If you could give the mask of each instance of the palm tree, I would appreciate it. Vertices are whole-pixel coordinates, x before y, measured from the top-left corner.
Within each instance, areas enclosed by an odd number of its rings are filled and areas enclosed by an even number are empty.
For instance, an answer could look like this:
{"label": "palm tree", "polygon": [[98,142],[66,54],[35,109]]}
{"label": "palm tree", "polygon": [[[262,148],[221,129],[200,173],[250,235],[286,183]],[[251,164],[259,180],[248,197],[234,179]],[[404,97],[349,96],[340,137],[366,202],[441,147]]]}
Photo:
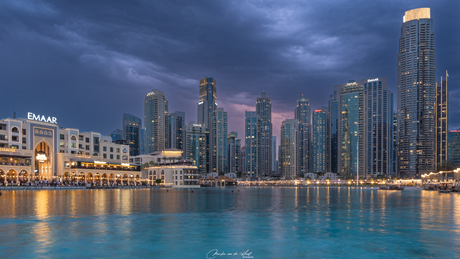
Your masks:
{"label": "palm tree", "polygon": [[167,157],[165,155],[162,159],[164,164],[166,163]]}
{"label": "palm tree", "polygon": [[155,166],[155,162],[153,160],[149,162],[150,167],[151,166]]}

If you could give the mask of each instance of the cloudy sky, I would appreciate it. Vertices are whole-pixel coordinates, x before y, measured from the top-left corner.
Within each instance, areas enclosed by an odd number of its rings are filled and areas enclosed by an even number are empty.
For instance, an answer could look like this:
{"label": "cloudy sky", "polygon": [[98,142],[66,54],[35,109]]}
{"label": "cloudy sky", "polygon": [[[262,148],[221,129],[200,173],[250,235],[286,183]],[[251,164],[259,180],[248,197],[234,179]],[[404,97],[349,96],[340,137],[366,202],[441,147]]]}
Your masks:
{"label": "cloudy sky", "polygon": [[123,111],[143,118],[143,99],[148,90],[157,89],[164,91],[169,102],[169,111],[186,111],[186,121],[196,120],[199,78],[213,76],[217,81],[218,105],[228,111],[230,131],[238,131],[240,138],[244,139],[244,110],[255,110],[255,99],[264,90],[271,99],[275,135],[279,136],[281,121],[293,117],[295,102],[303,92],[309,100],[313,109],[326,105],[333,85],[345,83],[352,80],[387,76],[390,90],[396,94],[396,81],[398,42],[404,12],[414,8],[431,7],[431,15],[434,20],[438,78],[448,70],[450,75],[450,128],[460,128],[460,75],[460,19],[458,15],[460,1],[392,1],[346,0],[242,1],[84,1],[33,1],[1,0],[0,5],[0,118],[12,117],[15,110],[18,117],[26,117],[27,111],[57,117],[61,126],[108,134],[113,130],[121,127]]}

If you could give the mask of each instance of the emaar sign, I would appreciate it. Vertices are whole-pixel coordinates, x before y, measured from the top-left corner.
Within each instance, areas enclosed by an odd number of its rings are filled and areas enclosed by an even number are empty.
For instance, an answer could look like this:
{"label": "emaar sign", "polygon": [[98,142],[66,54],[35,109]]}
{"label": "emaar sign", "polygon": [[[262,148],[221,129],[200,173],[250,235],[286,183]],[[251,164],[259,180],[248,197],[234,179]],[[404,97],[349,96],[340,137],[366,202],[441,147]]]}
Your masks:
{"label": "emaar sign", "polygon": [[43,115],[37,115],[33,113],[29,112],[28,113],[28,119],[31,120],[39,121],[44,122],[57,124],[57,118],[55,117],[46,117]]}

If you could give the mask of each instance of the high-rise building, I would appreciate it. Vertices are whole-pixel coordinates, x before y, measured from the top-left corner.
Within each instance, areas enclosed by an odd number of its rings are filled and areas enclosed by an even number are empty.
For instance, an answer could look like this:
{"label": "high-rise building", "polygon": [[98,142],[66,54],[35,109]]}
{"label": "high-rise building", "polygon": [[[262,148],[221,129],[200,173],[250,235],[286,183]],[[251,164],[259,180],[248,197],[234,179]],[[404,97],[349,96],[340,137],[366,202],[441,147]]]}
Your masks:
{"label": "high-rise building", "polygon": [[239,163],[239,167],[238,172],[243,172],[241,173],[245,172],[246,168],[246,157],[245,146],[243,146],[242,148],[241,146],[240,153],[239,157],[240,157]]}
{"label": "high-rise building", "polygon": [[295,116],[295,119],[299,120],[300,123],[309,123],[307,124],[311,125],[311,109],[309,105],[309,99],[306,99],[303,93],[300,98],[300,99],[297,100],[297,104],[294,112]]}
{"label": "high-rise building", "polygon": [[330,171],[330,167],[328,162],[329,146],[328,130],[329,120],[329,112],[327,107],[323,107],[320,109],[314,110],[313,114],[312,125],[312,172],[317,173],[325,173]]}
{"label": "high-rise building", "polygon": [[435,113],[434,109],[435,101],[435,80],[436,56],[434,35],[433,28],[433,21],[430,16],[430,8],[420,8],[406,11],[401,28],[401,34],[399,42],[398,65],[397,81],[398,87],[398,135],[399,139],[398,150],[398,158],[399,174],[403,177],[412,177],[431,172],[435,170]]}
{"label": "high-rise building", "polygon": [[261,176],[269,176],[272,172],[272,134],[271,111],[271,104],[270,97],[266,97],[266,93],[262,91],[261,97],[257,97],[256,106],[256,112],[259,117],[259,129],[258,146],[259,150],[258,155],[259,172]]}
{"label": "high-rise building", "polygon": [[245,172],[247,176],[252,178],[259,177],[259,168],[258,159],[259,153],[258,142],[260,127],[259,115],[253,111],[246,111],[245,114]]}
{"label": "high-rise building", "polygon": [[142,126],[141,119],[133,115],[125,113],[123,113],[123,134],[124,140],[128,141],[129,147],[129,152],[130,156],[136,156],[140,155],[141,151],[141,130]]}
{"label": "high-rise building", "polygon": [[282,122],[281,129],[281,143],[279,159],[281,166],[281,177],[287,180],[293,180],[297,177],[300,172],[300,161],[298,153],[299,151],[298,145],[300,141],[299,138],[299,119],[287,119]]}
{"label": "high-rise building", "polygon": [[142,127],[141,130],[141,155],[144,155],[145,153],[145,128]]}
{"label": "high-rise building", "polygon": [[435,148],[436,152],[435,161],[436,166],[442,163],[447,160],[448,140],[448,78],[449,76],[446,70],[446,74],[445,78],[441,77],[441,81],[438,83],[436,83],[436,93],[435,116],[436,129],[435,132]]}
{"label": "high-rise building", "polygon": [[340,145],[339,156],[339,172],[342,177],[349,178],[355,178],[358,173],[363,177],[365,173],[365,160],[366,148],[364,135],[365,131],[365,96],[363,86],[358,84],[355,80],[350,80],[350,82],[344,85],[340,93],[340,128],[339,141]]}
{"label": "high-rise building", "polygon": [[298,156],[299,170],[298,174],[304,175],[307,173],[311,172],[312,168],[311,165],[312,165],[311,142],[311,126],[308,122],[302,123],[299,120],[299,129],[298,133],[299,141],[297,145],[298,151]]}
{"label": "high-rise building", "polygon": [[201,124],[202,126],[211,130],[212,114],[217,108],[217,103],[216,80],[212,77],[206,77],[200,80],[199,92],[198,113],[198,124]]}
{"label": "high-rise building", "polygon": [[208,137],[209,131],[204,127],[192,121],[186,127],[185,133],[186,137],[185,146],[185,158],[188,160],[193,161],[196,167],[197,165],[198,171],[201,175],[205,175],[208,171],[207,157],[208,153]]}
{"label": "high-rise building", "polygon": [[144,117],[145,139],[145,150],[146,154],[148,154],[157,151],[162,151],[169,148],[169,128],[168,103],[163,92],[159,90],[153,90],[146,94],[144,102]]}
{"label": "high-rise building", "polygon": [[329,122],[329,131],[328,136],[329,134],[330,151],[329,158],[330,162],[331,172],[338,173],[339,153],[339,141],[338,143],[339,135],[339,112],[340,92],[343,85],[334,85],[333,88],[333,94],[330,95],[329,104],[328,102],[329,114],[330,117]]}
{"label": "high-rise building", "polygon": [[225,112],[223,108],[218,108],[212,113],[211,122],[211,135],[210,133],[211,141],[211,156],[210,162],[212,166],[211,168],[211,172],[224,173],[228,173],[228,161],[227,163],[228,155],[227,149],[228,147],[227,143],[228,131],[228,123],[227,112]]}
{"label": "high-rise building", "polygon": [[115,142],[119,140],[124,140],[123,133],[123,131],[119,129],[115,129],[117,130],[112,131],[110,135],[112,139],[113,142]]}
{"label": "high-rise building", "polygon": [[450,130],[448,134],[448,160],[450,161],[457,166],[460,167],[460,129],[458,130]]}
{"label": "high-rise building", "polygon": [[235,173],[239,172],[239,158],[241,146],[240,145],[240,139],[238,139],[238,133],[234,131],[233,131],[228,134],[227,143],[228,141],[228,172],[231,173]]}
{"label": "high-rise building", "polygon": [[185,133],[184,135],[185,129],[185,112],[177,111],[169,115],[169,140],[170,148],[175,148],[183,151]]}
{"label": "high-rise building", "polygon": [[392,172],[392,177],[398,177],[397,173],[398,167],[398,142],[399,144],[398,135],[398,125],[397,121],[398,115],[397,117],[397,112],[393,112],[393,144],[392,148],[393,160],[393,164],[391,172]]}
{"label": "high-rise building", "polygon": [[272,136],[272,161],[271,159],[272,163],[272,174],[276,174],[277,173],[276,156],[276,146],[277,148],[276,141],[276,136]]}
{"label": "high-rise building", "polygon": [[364,90],[366,105],[365,104],[366,112],[365,127],[366,137],[366,168],[365,177],[370,178],[375,178],[378,176],[387,176],[392,175],[393,153],[392,154],[393,140],[393,98],[392,94],[387,88],[387,77],[379,77],[381,78],[363,79],[361,81],[361,85],[363,86]]}

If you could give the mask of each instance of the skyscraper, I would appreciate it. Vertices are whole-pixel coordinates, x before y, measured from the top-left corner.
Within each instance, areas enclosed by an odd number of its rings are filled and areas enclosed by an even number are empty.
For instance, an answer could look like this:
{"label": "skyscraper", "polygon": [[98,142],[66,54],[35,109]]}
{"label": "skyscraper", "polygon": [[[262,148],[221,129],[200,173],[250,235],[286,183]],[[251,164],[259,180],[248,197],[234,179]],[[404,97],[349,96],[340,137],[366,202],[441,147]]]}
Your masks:
{"label": "skyscraper", "polygon": [[435,162],[436,166],[442,163],[447,160],[448,142],[448,78],[449,76],[446,70],[446,74],[445,78],[441,77],[441,81],[438,83],[436,83],[436,94],[435,117],[436,128],[435,133],[435,147],[436,153]]}
{"label": "skyscraper", "polygon": [[450,130],[448,136],[449,137],[448,142],[448,160],[455,164],[456,166],[460,167],[460,129],[458,130]]}
{"label": "skyscraper", "polygon": [[170,148],[174,148],[178,149],[183,150],[185,134],[184,135],[185,129],[185,112],[177,111],[169,115],[169,140]]}
{"label": "skyscraper", "polygon": [[300,171],[300,166],[298,152],[299,152],[298,143],[300,142],[299,137],[299,123],[298,119],[287,119],[282,122],[281,129],[281,144],[280,151],[279,160],[281,171],[280,173],[283,178],[287,180],[291,180],[296,179]]}
{"label": "skyscraper", "polygon": [[366,177],[376,177],[379,175],[383,175],[387,176],[392,175],[393,153],[392,154],[393,138],[393,105],[392,94],[387,88],[387,77],[379,77],[381,78],[364,79],[360,81],[364,89],[366,104],[366,117],[365,121],[366,129],[366,166]]}
{"label": "skyscraper", "polygon": [[140,155],[141,151],[141,130],[142,126],[141,119],[133,115],[125,113],[123,113],[123,136],[124,140],[128,141],[129,147],[129,155],[132,156],[136,156]]}
{"label": "skyscraper", "polygon": [[261,175],[266,176],[270,175],[272,172],[272,134],[271,111],[271,104],[270,97],[266,97],[266,93],[262,91],[261,97],[257,97],[256,108],[256,112],[259,117],[259,126],[258,149],[259,147],[258,157],[259,171]]}
{"label": "skyscraper", "polygon": [[227,150],[228,146],[227,144],[228,130],[228,125],[227,112],[225,112],[223,108],[218,108],[212,113],[211,122],[211,142],[211,154],[212,156],[210,161],[212,166],[211,168],[211,172],[224,173],[228,172],[227,164],[228,154]]}
{"label": "skyscraper", "polygon": [[146,154],[148,154],[157,151],[162,151],[169,147],[169,124],[168,107],[168,103],[163,92],[159,90],[153,90],[146,94],[144,102],[144,116],[145,138],[145,150]]}
{"label": "skyscraper", "polygon": [[186,134],[185,149],[185,158],[188,160],[193,161],[195,166],[197,166],[198,171],[201,175],[205,175],[208,171],[207,157],[208,143],[208,137],[209,131],[204,127],[192,121],[186,126],[185,136]]}
{"label": "skyscraper", "polygon": [[342,177],[349,178],[355,178],[358,172],[362,177],[365,172],[365,148],[366,148],[364,135],[365,131],[365,98],[363,86],[358,84],[356,81],[352,80],[349,83],[345,84],[340,93],[340,130],[339,141],[340,145],[339,156],[339,170],[338,170]]}
{"label": "skyscraper", "polygon": [[276,159],[277,161],[276,156],[276,146],[277,148],[276,141],[276,136],[272,136],[272,161],[271,159],[272,163],[272,173],[277,173],[278,169],[277,171]]}
{"label": "skyscraper", "polygon": [[112,131],[110,135],[112,139],[113,142],[116,142],[118,140],[124,140],[123,133],[123,131],[119,129],[115,129],[117,130]]}
{"label": "skyscraper", "polygon": [[240,140],[239,138],[238,140],[238,133],[233,131],[228,134],[227,142],[228,144],[228,172],[231,173],[237,173],[239,170],[239,156],[241,147]]}
{"label": "skyscraper", "polygon": [[333,92],[330,96],[328,108],[329,108],[329,114],[330,118],[329,123],[329,131],[328,136],[329,134],[330,151],[329,158],[330,162],[331,172],[338,173],[339,153],[339,141],[338,143],[339,135],[339,112],[340,92],[343,85],[334,85],[333,88]]}
{"label": "skyscraper", "polygon": [[401,28],[401,34],[399,42],[398,65],[397,83],[398,85],[398,132],[399,142],[398,147],[399,159],[398,163],[399,167],[399,172],[402,177],[412,177],[427,173],[434,171],[435,157],[435,113],[434,109],[435,99],[435,61],[436,57],[433,27],[433,21],[430,17],[430,8],[420,8],[406,11]]}
{"label": "skyscraper", "polygon": [[212,77],[206,77],[200,80],[199,92],[198,113],[198,124],[200,124],[204,127],[210,129],[211,122],[212,118],[212,114],[217,108],[217,103],[216,80]]}
{"label": "skyscraper", "polygon": [[309,100],[305,98],[304,94],[302,94],[300,98],[300,99],[297,100],[297,103],[294,114],[295,114],[295,119],[299,120],[300,123],[307,123],[311,125],[311,109],[309,105]]}
{"label": "skyscraper", "polygon": [[258,142],[260,127],[259,115],[253,111],[246,111],[245,114],[245,173],[250,177],[259,177],[259,170],[258,157],[259,153]]}
{"label": "skyscraper", "polygon": [[312,135],[312,172],[317,173],[325,173],[330,171],[328,160],[329,142],[328,134],[329,116],[328,107],[323,107],[320,109],[314,110],[313,114]]}

